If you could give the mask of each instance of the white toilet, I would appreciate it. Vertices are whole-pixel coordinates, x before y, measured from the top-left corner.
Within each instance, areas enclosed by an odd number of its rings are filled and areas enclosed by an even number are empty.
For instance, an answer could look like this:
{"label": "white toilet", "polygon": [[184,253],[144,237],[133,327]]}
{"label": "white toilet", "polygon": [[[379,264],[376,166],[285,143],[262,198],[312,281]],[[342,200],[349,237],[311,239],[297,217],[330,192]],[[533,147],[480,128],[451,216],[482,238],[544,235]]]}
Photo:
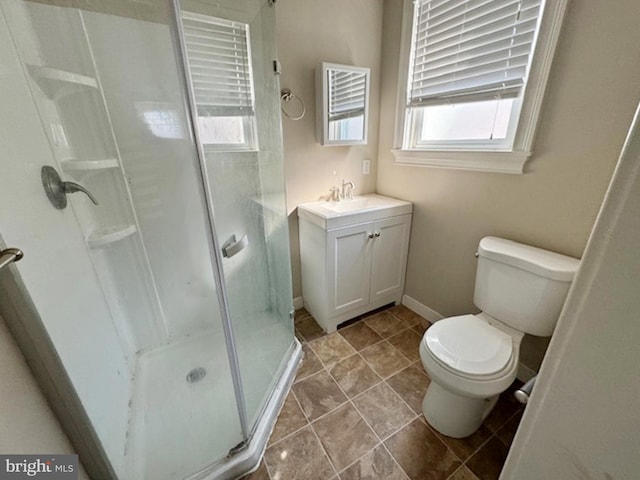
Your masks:
{"label": "white toilet", "polygon": [[483,311],[476,315],[464,315],[446,318],[437,322],[427,330],[420,344],[420,356],[431,381],[423,401],[423,412],[429,424],[446,436],[461,438],[471,435],[478,429],[497,401],[498,397],[515,379],[518,365],[520,343],[524,333],[550,337],[579,264],[577,259],[496,237],[485,237],[480,242],[477,255],[478,259],[474,297],[474,304]]}

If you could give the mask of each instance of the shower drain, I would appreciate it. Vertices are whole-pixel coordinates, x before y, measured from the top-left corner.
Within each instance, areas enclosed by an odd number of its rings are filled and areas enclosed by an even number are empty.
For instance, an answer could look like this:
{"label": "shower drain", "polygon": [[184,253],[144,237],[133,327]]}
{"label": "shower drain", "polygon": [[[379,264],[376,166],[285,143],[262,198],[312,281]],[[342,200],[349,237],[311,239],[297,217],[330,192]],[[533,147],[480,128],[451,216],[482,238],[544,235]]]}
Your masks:
{"label": "shower drain", "polygon": [[202,367],[196,367],[189,371],[187,375],[186,374],[186,379],[188,383],[195,383],[203,379],[206,375],[206,369]]}

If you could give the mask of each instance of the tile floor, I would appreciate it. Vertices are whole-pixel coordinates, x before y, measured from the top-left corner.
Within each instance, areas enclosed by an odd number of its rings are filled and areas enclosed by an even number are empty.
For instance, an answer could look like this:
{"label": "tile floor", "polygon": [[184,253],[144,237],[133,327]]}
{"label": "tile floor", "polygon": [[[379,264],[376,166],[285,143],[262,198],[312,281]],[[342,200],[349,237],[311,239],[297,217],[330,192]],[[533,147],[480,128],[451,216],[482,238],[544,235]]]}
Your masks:
{"label": "tile floor", "polygon": [[257,471],[244,480],[353,480],[359,479],[420,480],[497,480],[522,414],[522,407],[514,400],[511,388],[501,396],[496,407],[478,431],[467,439],[454,439],[442,436],[427,424],[421,412],[421,402],[430,381],[420,362],[418,350],[420,339],[431,323],[403,306],[396,306],[357,319],[331,335],[326,335],[305,310],[296,311],[296,335],[303,344],[304,358],[299,368],[295,382],[286,400],[273,431],[262,463]]}

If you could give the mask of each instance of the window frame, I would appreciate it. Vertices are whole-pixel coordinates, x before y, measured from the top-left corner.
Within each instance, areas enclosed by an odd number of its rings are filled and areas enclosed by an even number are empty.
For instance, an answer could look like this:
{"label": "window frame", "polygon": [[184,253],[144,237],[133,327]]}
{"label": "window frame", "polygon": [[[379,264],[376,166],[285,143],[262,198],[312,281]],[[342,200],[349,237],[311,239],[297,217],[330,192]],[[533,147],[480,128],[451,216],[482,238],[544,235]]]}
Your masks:
{"label": "window frame", "polygon": [[521,95],[519,114],[511,121],[516,122],[512,145],[500,146],[494,145],[482,145],[483,141],[457,141],[436,145],[432,148],[406,148],[404,141],[410,127],[406,121],[406,104],[410,58],[412,43],[414,0],[403,0],[403,7],[399,66],[396,105],[396,114],[393,155],[397,164],[419,165],[455,169],[518,174],[523,174],[525,164],[531,154],[543,98],[560,32],[567,8],[568,0],[542,0],[542,16],[536,38],[527,82]]}

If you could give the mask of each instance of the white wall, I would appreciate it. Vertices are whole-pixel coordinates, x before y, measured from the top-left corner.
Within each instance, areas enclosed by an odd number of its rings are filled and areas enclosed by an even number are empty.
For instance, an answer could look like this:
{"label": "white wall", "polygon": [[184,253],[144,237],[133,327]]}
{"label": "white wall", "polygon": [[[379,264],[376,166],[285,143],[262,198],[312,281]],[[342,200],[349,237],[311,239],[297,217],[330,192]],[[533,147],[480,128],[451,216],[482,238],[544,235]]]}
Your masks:
{"label": "white wall", "polygon": [[[405,292],[421,303],[446,316],[478,311],[472,303],[476,263],[473,256],[479,240],[486,235],[501,236],[576,257],[581,256],[604,194],[640,93],[640,31],[636,26],[640,15],[640,3],[636,0],[619,0],[612,9],[611,4],[597,0],[571,1],[561,34],[542,108],[536,142],[524,176],[460,171],[396,164],[391,153],[394,129],[402,2],[398,0],[385,0],[384,5],[382,85],[377,192],[414,202],[414,211]],[[546,343],[526,336],[522,351],[526,364],[536,369]]]}
{"label": "white wall", "polygon": [[639,411],[640,389],[640,352],[638,345],[640,338],[640,257],[638,249],[640,242],[640,118],[635,125],[586,250],[581,269],[563,311],[529,403],[502,474],[501,479],[530,480],[560,478],[564,480],[601,479],[637,479],[640,472],[640,418]]}
{"label": "white wall", "polygon": [[[0,398],[0,418],[2,418],[2,433],[0,437],[0,451],[4,454],[45,454],[50,453],[65,454],[76,453],[48,405],[12,336],[8,330],[4,321],[0,316]],[[79,480],[90,479],[80,464]]]}
{"label": "white wall", "polygon": [[[327,197],[332,186],[341,184],[342,179],[353,181],[356,186],[355,194],[374,192],[375,185],[379,112],[382,9],[382,0],[279,0],[276,4],[278,56],[282,66],[280,82],[281,88],[288,88],[303,100],[306,107],[306,115],[301,121],[292,121],[282,114],[287,200],[290,224],[294,297],[301,295],[301,283],[296,206],[300,203],[314,201]],[[316,141],[315,112],[315,70],[320,61],[371,68],[369,143],[364,146],[338,147],[323,147]],[[371,174],[362,175],[363,159],[371,159]],[[285,108],[293,110],[296,105],[285,105]]]}

